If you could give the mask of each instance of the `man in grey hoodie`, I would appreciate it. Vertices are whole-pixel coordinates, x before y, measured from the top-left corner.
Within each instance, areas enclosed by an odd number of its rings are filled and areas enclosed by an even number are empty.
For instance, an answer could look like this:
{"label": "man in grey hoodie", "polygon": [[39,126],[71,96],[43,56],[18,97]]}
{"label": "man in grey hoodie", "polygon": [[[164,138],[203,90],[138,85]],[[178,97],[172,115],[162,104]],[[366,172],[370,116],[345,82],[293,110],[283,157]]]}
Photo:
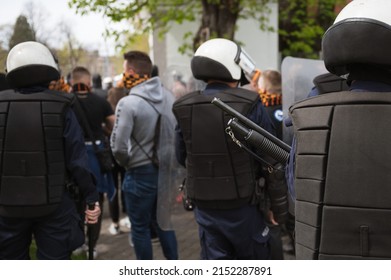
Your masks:
{"label": "man in grey hoodie", "polygon": [[[131,236],[137,259],[152,259],[153,255],[150,234],[150,223],[157,223],[156,212],[158,195],[159,175],[159,167],[154,161],[154,143],[155,129],[159,116],[163,113],[170,101],[170,94],[162,87],[159,77],[151,78],[152,62],[147,54],[139,51],[131,51],[124,54],[124,69],[123,80],[124,86],[130,90],[129,95],[120,100],[116,109],[116,119],[111,138],[111,145],[114,157],[121,166],[125,167],[126,171],[122,188],[124,194],[127,212],[132,226]],[[160,225],[157,225],[159,239],[166,259],[178,259],[176,236],[174,230],[162,230]]]}

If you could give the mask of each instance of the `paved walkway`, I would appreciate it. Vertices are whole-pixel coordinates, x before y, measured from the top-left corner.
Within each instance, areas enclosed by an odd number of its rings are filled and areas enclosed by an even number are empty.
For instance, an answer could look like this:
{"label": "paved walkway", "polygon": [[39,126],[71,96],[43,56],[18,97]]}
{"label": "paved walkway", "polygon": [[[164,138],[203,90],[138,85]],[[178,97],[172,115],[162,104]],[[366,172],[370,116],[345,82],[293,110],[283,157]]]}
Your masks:
{"label": "paved walkway", "polygon": [[[185,211],[181,203],[176,203],[173,209],[173,214],[172,218],[176,233],[178,243],[179,259],[184,260],[198,260],[200,255],[200,250],[197,225],[194,219],[194,213],[191,211]],[[108,230],[111,222],[108,213],[107,202],[104,206],[104,217],[102,225],[101,235],[97,245],[98,257],[95,259],[108,260],[134,260],[136,259],[133,248],[129,246],[128,236],[129,231],[125,228],[121,228],[124,232],[117,235],[111,235]],[[164,260],[165,258],[162,253],[159,243],[153,245],[154,260]]]}
{"label": "paved walkway", "polygon": [[[180,260],[200,260],[200,249],[197,224],[196,224],[193,211],[185,211],[180,201],[174,205],[172,218],[176,233],[178,243],[179,257]],[[111,222],[108,212],[107,202],[105,202],[104,209],[104,217],[102,225],[101,235],[97,245],[98,257],[95,259],[106,260],[134,260],[136,259],[133,248],[129,246],[128,236],[129,230],[122,228],[121,229],[125,231],[117,235],[111,235],[108,230]],[[154,260],[163,260],[165,259],[162,253],[159,243],[153,245]],[[294,259],[294,256],[289,254],[285,254],[285,259]],[[287,239],[283,237],[283,242],[286,243]]]}

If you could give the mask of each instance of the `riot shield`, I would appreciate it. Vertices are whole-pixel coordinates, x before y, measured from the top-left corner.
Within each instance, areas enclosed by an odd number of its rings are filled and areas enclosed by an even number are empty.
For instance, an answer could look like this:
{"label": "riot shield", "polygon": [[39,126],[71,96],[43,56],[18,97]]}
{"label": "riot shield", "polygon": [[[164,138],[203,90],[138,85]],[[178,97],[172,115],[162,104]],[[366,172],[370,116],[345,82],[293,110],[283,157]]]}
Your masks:
{"label": "riot shield", "polygon": [[[329,72],[325,68],[323,60],[305,59],[303,58],[287,57],[282,62],[281,70],[282,78],[282,90],[283,96],[282,101],[283,115],[286,120],[289,116],[289,107],[298,101],[305,99],[314,86],[313,79],[318,75]],[[292,145],[293,131],[292,126],[288,127],[284,124],[283,129],[283,141],[289,145]]]}
{"label": "riot shield", "polygon": [[165,97],[163,100],[161,115],[160,132],[158,148],[159,168],[159,173],[157,199],[157,222],[162,230],[174,230],[171,218],[172,210],[176,201],[175,199],[179,192],[178,189],[182,180],[185,176],[185,171],[183,167],[181,167],[177,161],[175,154],[175,132],[176,120],[174,114],[173,116],[172,108],[174,101],[174,97],[170,91],[163,89]]}

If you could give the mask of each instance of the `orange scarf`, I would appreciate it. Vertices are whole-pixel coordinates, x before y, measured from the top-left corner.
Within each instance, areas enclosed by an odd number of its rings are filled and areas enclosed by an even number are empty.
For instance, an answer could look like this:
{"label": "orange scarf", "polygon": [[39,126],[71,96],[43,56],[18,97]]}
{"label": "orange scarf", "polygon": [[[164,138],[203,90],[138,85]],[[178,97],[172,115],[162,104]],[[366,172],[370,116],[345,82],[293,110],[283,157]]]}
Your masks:
{"label": "orange scarf", "polygon": [[127,73],[123,73],[122,81],[125,88],[130,89],[135,86],[143,82],[148,80],[150,78],[149,75],[144,75],[134,74],[132,75]]}
{"label": "orange scarf", "polygon": [[65,82],[65,81],[64,77],[61,77],[60,79],[56,81],[52,81],[49,85],[49,89],[52,90],[60,91],[64,92],[69,93],[71,89],[71,86]]}
{"label": "orange scarf", "polygon": [[262,101],[262,103],[265,107],[272,106],[281,105],[282,103],[282,94],[272,93],[265,92],[261,92],[259,93]]}

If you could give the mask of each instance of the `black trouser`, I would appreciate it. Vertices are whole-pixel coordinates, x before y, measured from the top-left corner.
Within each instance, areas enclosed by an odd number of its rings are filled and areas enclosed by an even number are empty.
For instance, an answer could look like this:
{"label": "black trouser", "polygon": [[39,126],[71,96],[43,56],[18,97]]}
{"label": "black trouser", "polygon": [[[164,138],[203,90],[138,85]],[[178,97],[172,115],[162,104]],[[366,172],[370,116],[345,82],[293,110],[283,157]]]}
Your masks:
{"label": "black trouser", "polygon": [[282,260],[284,259],[283,252],[282,241],[281,236],[282,238],[282,233],[281,226],[277,225],[272,225],[268,224],[270,231],[269,233],[271,238],[269,240],[271,252],[271,259],[274,260]]}
{"label": "black trouser", "polygon": [[112,222],[117,223],[118,223],[120,215],[120,211],[119,196],[121,200],[122,213],[126,213],[125,203],[124,200],[124,196],[119,194],[122,188],[123,178],[124,180],[125,169],[117,164],[115,164],[115,166],[112,172],[114,181],[114,185],[116,189],[116,193],[112,200],[110,201],[109,199],[109,211]]}
{"label": "black trouser", "polygon": [[20,218],[10,218],[0,217],[0,259],[14,260],[19,259],[30,259],[29,249],[33,236],[37,246],[37,259],[61,259],[65,260],[70,259],[72,251],[83,244],[84,240],[83,229],[83,225],[77,212],[74,203],[66,192],[60,206],[50,215],[39,218],[30,218],[26,219]]}

